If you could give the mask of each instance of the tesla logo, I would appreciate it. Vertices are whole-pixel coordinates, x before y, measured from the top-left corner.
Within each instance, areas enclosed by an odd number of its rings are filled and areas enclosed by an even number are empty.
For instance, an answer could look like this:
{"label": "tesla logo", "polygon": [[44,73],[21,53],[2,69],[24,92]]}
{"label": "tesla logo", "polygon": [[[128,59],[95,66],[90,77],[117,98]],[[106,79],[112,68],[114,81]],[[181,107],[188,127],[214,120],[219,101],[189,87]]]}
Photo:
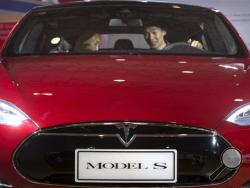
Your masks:
{"label": "tesla logo", "polygon": [[129,146],[135,139],[136,137],[137,136],[132,133],[132,130],[136,128],[136,126],[134,125],[128,125],[124,124],[126,125],[120,125],[116,127],[120,130],[120,134],[117,135],[119,140],[125,147],[129,147]]}

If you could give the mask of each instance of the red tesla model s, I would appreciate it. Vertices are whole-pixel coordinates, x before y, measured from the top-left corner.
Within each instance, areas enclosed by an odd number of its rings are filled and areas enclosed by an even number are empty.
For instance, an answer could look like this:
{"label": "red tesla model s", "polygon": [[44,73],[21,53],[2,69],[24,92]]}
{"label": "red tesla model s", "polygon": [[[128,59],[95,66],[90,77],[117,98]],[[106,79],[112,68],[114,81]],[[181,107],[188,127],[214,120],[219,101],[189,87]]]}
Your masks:
{"label": "red tesla model s", "polygon": [[34,8],[19,22],[11,33],[2,50],[0,60],[0,188],[10,187],[14,188],[105,187],[193,187],[216,188],[250,188],[250,75],[249,70],[250,60],[249,51],[236,31],[226,18],[217,10],[194,6],[159,2],[133,1],[90,1]]}

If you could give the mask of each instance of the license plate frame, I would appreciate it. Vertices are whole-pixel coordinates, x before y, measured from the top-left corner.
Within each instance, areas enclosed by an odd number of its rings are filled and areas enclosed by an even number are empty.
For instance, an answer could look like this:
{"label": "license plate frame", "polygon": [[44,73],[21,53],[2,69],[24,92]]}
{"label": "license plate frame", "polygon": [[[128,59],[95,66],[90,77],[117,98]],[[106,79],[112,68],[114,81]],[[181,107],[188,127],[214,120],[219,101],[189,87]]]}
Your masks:
{"label": "license plate frame", "polygon": [[173,149],[153,150],[122,150],[100,149],[75,149],[75,182],[82,183],[86,182],[99,183],[177,183],[177,150]]}

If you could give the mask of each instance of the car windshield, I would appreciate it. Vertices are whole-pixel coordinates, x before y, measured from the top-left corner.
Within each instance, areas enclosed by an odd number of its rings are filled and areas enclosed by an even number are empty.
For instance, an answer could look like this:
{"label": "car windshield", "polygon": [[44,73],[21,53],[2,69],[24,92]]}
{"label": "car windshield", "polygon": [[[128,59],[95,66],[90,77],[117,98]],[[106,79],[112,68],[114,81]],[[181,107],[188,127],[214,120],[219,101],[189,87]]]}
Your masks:
{"label": "car windshield", "polygon": [[148,53],[196,55],[215,56],[234,56],[239,55],[240,51],[239,46],[235,39],[235,37],[220,14],[214,11],[203,8],[190,8],[189,6],[173,5],[167,4],[163,6],[141,5],[133,5],[75,6],[60,8],[56,7],[48,9],[39,9],[32,12],[23,22],[17,30],[8,45],[5,55],[9,56],[28,55],[43,55],[66,54],[115,54],[119,53],[124,54],[144,54]]}

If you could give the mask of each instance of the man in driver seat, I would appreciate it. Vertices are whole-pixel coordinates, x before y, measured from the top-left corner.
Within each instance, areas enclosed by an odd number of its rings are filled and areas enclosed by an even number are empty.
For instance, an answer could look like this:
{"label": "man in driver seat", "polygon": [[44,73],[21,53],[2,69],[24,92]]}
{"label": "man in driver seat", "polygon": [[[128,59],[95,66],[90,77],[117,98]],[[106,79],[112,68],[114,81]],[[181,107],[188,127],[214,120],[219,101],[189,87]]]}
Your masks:
{"label": "man in driver seat", "polygon": [[[150,26],[146,26],[144,30],[144,36],[146,41],[149,45],[151,49],[158,50],[162,50],[166,49],[169,43],[166,40],[165,42],[165,38],[167,34],[167,30],[164,28],[160,26],[156,25],[148,25]],[[201,49],[203,49],[203,45],[198,41],[196,40],[192,40],[191,38],[186,42],[190,44],[190,46],[195,47]]]}

